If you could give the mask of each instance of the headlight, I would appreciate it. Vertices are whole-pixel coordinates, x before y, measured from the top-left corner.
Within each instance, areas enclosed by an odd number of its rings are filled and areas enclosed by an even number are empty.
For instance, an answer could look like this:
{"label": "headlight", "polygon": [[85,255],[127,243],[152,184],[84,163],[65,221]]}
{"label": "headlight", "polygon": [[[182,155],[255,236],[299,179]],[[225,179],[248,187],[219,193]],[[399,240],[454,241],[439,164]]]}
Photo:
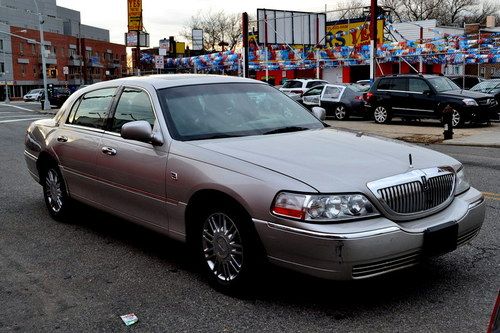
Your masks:
{"label": "headlight", "polygon": [[380,215],[376,209],[364,195],[360,194],[342,194],[314,195],[280,192],[276,197],[272,206],[272,213],[276,215],[313,222],[320,222],[337,221],[367,217],[371,217]]}
{"label": "headlight", "polygon": [[464,99],[462,100],[465,105],[470,106],[478,106],[477,102],[473,99]]}
{"label": "headlight", "polygon": [[457,171],[456,176],[455,195],[457,195],[461,194],[466,191],[470,188],[470,185],[467,180],[464,172],[464,168],[462,167]]}

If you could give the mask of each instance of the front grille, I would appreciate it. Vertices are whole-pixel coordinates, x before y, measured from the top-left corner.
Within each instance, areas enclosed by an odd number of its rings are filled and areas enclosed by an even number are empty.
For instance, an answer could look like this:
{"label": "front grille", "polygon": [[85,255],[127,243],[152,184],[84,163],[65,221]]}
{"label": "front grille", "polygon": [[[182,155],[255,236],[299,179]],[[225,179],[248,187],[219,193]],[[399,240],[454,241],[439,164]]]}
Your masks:
{"label": "front grille", "polygon": [[406,255],[384,260],[370,263],[357,265],[353,266],[352,271],[352,275],[353,279],[357,279],[366,278],[377,275],[401,269],[415,265],[420,262],[421,255],[422,254],[418,251]]}
{"label": "front grille", "polygon": [[384,188],[378,190],[380,196],[387,206],[393,211],[399,214],[407,214],[416,213],[428,210],[438,206],[444,203],[449,198],[452,193],[454,185],[454,174],[446,174],[439,176],[433,177],[425,180],[409,182]]}

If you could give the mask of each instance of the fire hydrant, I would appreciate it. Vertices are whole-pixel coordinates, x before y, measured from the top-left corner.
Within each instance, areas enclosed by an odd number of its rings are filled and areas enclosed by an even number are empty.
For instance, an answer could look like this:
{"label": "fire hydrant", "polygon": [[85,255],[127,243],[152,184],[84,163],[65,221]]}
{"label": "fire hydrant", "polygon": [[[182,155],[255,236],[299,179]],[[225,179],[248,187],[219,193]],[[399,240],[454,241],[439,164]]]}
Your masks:
{"label": "fire hydrant", "polygon": [[442,114],[444,129],[443,133],[444,137],[444,141],[445,140],[453,139],[453,114],[454,110],[449,104],[443,109]]}

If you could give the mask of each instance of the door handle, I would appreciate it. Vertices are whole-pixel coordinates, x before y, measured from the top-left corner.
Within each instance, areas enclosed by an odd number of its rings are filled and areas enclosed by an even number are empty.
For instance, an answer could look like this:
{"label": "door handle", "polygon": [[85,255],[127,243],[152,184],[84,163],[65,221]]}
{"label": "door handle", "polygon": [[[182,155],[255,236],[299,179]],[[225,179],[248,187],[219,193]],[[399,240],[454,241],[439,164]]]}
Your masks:
{"label": "door handle", "polygon": [[116,155],[117,152],[116,149],[109,147],[102,147],[102,153],[112,156]]}
{"label": "door handle", "polygon": [[62,136],[57,137],[57,141],[60,142],[67,142],[68,140],[69,139],[65,136],[60,135]]}

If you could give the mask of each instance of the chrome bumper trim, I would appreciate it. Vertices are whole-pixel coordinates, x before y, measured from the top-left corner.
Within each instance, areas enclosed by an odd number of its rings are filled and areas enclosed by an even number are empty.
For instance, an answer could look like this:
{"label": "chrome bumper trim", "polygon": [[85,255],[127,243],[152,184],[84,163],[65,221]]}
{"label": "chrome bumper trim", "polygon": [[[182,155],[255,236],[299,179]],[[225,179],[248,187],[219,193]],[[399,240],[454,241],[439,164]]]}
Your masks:
{"label": "chrome bumper trim", "polygon": [[354,239],[375,236],[392,232],[401,231],[401,229],[394,226],[375,230],[356,233],[344,234],[336,234],[320,232],[313,231],[296,228],[257,219],[252,219],[254,223],[261,223],[266,224],[269,228],[284,231],[293,233],[303,235],[321,238],[334,239],[339,240]]}

